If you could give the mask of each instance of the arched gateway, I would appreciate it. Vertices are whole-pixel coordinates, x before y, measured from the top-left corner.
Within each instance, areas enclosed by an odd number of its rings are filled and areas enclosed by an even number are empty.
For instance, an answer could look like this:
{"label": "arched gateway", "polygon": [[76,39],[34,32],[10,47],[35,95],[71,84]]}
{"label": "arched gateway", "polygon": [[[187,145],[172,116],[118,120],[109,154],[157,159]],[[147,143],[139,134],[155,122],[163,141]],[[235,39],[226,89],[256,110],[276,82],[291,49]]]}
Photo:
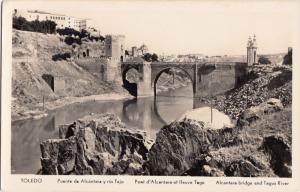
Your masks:
{"label": "arched gateway", "polygon": [[[130,93],[134,92],[134,96],[138,97],[149,96],[156,96],[156,84],[159,77],[163,72],[171,68],[175,68],[180,69],[189,77],[192,83],[193,87],[193,93],[194,97],[198,97],[212,95],[220,94],[225,92],[237,86],[244,78],[247,72],[247,64],[245,63],[224,62],[220,63],[209,63],[205,62],[201,63],[193,63],[171,62],[121,62],[121,72],[123,81],[123,85]],[[128,70],[133,68],[136,69],[139,75],[139,80],[137,84],[133,85],[129,83],[126,79],[126,74]]]}

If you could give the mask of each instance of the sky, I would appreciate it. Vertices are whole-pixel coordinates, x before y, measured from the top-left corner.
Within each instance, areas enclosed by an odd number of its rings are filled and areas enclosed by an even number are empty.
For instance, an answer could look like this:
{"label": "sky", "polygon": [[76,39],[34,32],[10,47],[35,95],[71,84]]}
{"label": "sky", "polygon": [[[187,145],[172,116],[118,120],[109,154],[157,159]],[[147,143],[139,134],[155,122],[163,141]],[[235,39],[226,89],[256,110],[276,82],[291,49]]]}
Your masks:
{"label": "sky", "polygon": [[177,54],[200,53],[207,55],[246,55],[246,46],[249,35],[256,34],[259,54],[266,54],[287,52],[288,47],[292,47],[295,42],[295,28],[297,24],[297,20],[296,9],[300,7],[292,1],[254,1],[250,2],[244,1],[135,1],[46,1],[37,1],[22,3],[16,1],[12,7],[32,10],[36,9],[55,13],[59,13],[82,18],[89,18],[93,20],[95,26],[100,30],[103,35],[108,34],[122,34],[126,36],[126,45],[129,49],[132,46],[139,46],[144,43],[148,46],[150,52],[154,52],[160,54]]}

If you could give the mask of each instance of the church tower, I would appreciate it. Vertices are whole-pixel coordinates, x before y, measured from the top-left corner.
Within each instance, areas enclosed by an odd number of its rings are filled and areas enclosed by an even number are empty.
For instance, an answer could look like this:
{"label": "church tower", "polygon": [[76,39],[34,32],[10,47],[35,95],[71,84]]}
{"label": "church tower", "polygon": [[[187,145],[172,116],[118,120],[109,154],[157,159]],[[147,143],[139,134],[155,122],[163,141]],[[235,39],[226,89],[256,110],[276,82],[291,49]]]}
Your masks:
{"label": "church tower", "polygon": [[253,39],[249,36],[248,42],[247,45],[247,61],[248,65],[254,65],[252,64],[257,63],[257,46],[256,37],[254,34]]}

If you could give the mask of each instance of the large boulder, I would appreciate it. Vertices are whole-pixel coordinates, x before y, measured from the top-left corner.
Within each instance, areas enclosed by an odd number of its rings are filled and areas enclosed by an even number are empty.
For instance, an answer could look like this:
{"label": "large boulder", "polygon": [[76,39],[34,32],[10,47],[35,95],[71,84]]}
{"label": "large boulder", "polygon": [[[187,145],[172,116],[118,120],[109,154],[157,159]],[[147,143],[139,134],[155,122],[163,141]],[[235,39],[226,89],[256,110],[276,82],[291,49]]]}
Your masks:
{"label": "large boulder", "polygon": [[219,148],[223,146],[228,146],[236,142],[236,137],[237,131],[233,128],[223,128],[221,129],[205,128],[203,122],[193,120],[185,118],[183,120],[179,121],[172,122],[171,124],[165,126],[158,132],[157,136],[156,141],[151,148],[149,154],[149,166],[150,174],[155,175],[182,175],[188,170],[192,168],[197,161],[197,157],[208,152],[214,148]]}
{"label": "large boulder", "polygon": [[73,124],[61,126],[59,130],[60,139],[54,139],[47,140],[41,143],[41,148],[42,156],[41,160],[42,168],[42,174],[127,174],[138,174],[140,175],[147,174],[147,170],[143,168],[143,164],[147,159],[149,149],[152,143],[145,135],[145,133],[131,130],[124,125],[117,116],[110,114],[97,114],[95,115],[90,115],[76,121]]}
{"label": "large boulder", "polygon": [[182,115],[182,117],[178,119],[181,120],[185,118],[203,122],[204,128],[208,128],[219,129],[226,127],[231,128],[229,127],[234,127],[234,125],[232,122],[232,121],[228,115],[226,115],[218,110],[210,107],[199,107],[201,108],[194,109],[189,111]]}
{"label": "large boulder", "polygon": [[274,173],[281,177],[291,177],[292,175],[291,167],[292,165],[292,150],[291,145],[284,135],[272,135],[264,138],[263,141],[261,148],[262,149],[268,154],[269,154],[271,158],[270,160],[270,164],[272,168],[274,171]]}
{"label": "large boulder", "polygon": [[44,141],[41,145],[41,152],[42,158],[41,156],[42,173],[45,174],[55,175],[58,174],[64,174],[70,172],[74,169],[76,158],[77,146],[76,141],[73,136],[72,138],[68,139],[56,139]]}
{"label": "large boulder", "polygon": [[273,177],[277,176],[273,172],[273,170],[268,166],[270,165],[261,158],[248,155],[236,154],[231,154],[234,152],[229,150],[225,147],[218,150],[212,151],[206,154],[202,154],[196,158],[196,161],[190,169],[186,171],[183,175],[196,176],[209,176],[218,177],[223,176],[230,177],[234,176],[235,177],[258,177],[262,176],[267,177]]}
{"label": "large boulder", "polygon": [[240,116],[237,122],[237,124],[240,128],[241,127],[249,125],[262,117],[263,115],[272,113],[280,111],[283,109],[283,106],[280,100],[275,98],[271,98],[257,106],[251,107],[245,110]]}

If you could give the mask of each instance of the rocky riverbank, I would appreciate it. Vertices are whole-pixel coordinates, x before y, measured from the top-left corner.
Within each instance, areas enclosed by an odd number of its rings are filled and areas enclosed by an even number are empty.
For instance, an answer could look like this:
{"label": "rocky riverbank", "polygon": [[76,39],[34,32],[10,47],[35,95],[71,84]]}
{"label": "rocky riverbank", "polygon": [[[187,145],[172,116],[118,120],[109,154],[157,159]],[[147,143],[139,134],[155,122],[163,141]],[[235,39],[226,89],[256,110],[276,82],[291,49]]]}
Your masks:
{"label": "rocky riverbank", "polygon": [[29,119],[37,119],[42,118],[48,115],[48,111],[63,107],[69,105],[76,103],[82,103],[90,101],[101,101],[105,100],[106,101],[119,100],[132,98],[134,97],[128,94],[127,94],[107,93],[109,94],[94,95],[79,97],[66,97],[51,101],[47,101],[43,104],[44,103],[38,103],[33,107],[29,108],[31,107],[22,106],[24,107],[19,106],[12,111],[12,121],[15,121]]}

